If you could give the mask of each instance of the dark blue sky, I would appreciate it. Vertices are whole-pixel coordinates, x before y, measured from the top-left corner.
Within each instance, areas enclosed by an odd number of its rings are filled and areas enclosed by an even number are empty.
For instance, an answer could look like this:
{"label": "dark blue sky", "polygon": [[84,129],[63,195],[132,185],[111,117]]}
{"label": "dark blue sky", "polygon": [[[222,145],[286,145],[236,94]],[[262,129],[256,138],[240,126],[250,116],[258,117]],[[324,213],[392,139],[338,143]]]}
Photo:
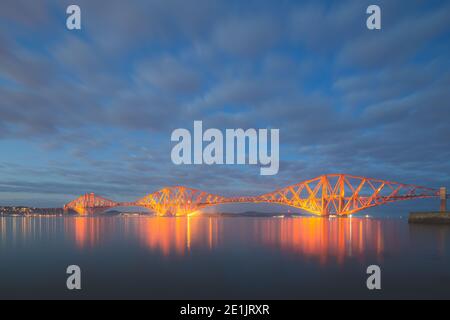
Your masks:
{"label": "dark blue sky", "polygon": [[[210,0],[106,1],[33,1],[1,0],[0,9],[0,204],[22,204],[44,206],[57,206],[89,190],[118,200],[132,200],[168,185],[185,185],[223,195],[256,194],[269,191],[326,173],[342,172],[434,187],[449,185],[450,169],[450,3],[446,1],[214,1]],[[275,176],[260,176],[258,166],[174,166],[170,159],[171,133],[174,128],[192,128],[193,120],[203,120],[204,127],[231,128],[280,128],[280,173]],[[81,6],[83,31],[69,31],[65,28],[66,6],[75,3]],[[382,31],[369,31],[366,27],[366,6],[377,3],[382,8]]]}

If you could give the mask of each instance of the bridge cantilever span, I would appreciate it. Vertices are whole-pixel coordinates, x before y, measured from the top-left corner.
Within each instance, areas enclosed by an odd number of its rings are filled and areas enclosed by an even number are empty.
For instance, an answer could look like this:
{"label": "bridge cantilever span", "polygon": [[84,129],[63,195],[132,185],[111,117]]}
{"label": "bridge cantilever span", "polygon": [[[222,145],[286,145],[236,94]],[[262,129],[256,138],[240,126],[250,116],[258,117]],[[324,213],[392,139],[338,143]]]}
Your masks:
{"label": "bridge cantilever span", "polygon": [[93,193],[84,195],[63,206],[67,210],[74,210],[81,214],[91,214],[107,210],[114,207],[127,206],[138,206],[148,208],[163,216],[183,216],[210,206],[231,203],[271,203],[299,208],[316,215],[350,215],[365,209],[393,202],[413,199],[439,197],[439,190],[435,189],[364,177],[341,174],[324,175],[283,188],[277,190],[273,192],[257,196],[237,197],[225,197],[182,186],[167,187],[133,202],[117,202],[98,196]]}

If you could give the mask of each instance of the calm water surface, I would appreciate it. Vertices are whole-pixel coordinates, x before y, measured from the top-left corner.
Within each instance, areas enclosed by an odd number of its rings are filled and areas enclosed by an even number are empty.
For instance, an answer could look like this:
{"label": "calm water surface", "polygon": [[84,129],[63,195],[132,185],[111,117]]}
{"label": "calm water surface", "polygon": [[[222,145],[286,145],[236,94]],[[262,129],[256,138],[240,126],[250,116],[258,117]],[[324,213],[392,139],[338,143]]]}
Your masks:
{"label": "calm water surface", "polygon": [[[450,298],[450,227],[408,225],[406,219],[378,219],[356,218],[339,219],[317,218],[272,218],[218,217],[164,218],[139,216],[134,217],[0,217],[0,298],[140,298],[163,299],[242,299],[355,298]],[[66,267],[73,263],[82,268],[82,291],[75,292],[66,290]],[[366,267],[372,264],[378,264],[382,270],[382,291],[368,291],[366,287]]]}

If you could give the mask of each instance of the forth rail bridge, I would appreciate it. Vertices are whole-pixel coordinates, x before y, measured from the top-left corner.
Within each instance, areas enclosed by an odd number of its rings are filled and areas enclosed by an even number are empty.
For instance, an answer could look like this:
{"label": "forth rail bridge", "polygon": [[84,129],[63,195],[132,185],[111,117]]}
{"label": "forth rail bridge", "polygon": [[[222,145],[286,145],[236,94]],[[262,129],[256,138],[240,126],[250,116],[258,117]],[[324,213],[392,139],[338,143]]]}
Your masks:
{"label": "forth rail bridge", "polygon": [[162,216],[185,216],[204,208],[221,204],[236,203],[270,203],[288,206],[301,209],[313,214],[321,216],[332,215],[344,216],[353,214],[368,208],[403,200],[426,198],[441,197],[441,210],[445,210],[447,196],[445,188],[435,189],[364,177],[341,174],[328,174],[268,193],[256,196],[230,197],[225,197],[182,186],[167,187],[133,202],[117,202],[99,196],[93,193],[86,194],[72,201],[64,206],[64,210],[73,210],[82,215],[100,213],[115,207],[145,207]]}

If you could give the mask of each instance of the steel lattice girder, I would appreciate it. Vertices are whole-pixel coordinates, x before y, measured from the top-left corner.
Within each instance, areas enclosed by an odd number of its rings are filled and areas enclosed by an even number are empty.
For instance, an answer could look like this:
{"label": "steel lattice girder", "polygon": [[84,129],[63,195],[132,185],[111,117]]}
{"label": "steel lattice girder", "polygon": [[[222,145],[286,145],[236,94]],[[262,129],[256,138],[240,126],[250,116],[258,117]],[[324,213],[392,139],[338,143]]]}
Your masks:
{"label": "steel lattice girder", "polygon": [[167,187],[160,190],[136,201],[127,203],[114,201],[100,197],[92,193],[84,195],[67,204],[64,208],[79,211],[86,209],[103,208],[108,208],[120,206],[140,206],[149,208],[161,215],[185,215],[209,206],[230,203],[274,203],[302,209],[317,215],[349,215],[368,208],[392,202],[411,199],[435,197],[439,196],[439,190],[364,177],[341,174],[325,175],[277,190],[273,192],[257,196],[235,197],[224,197],[198,190],[181,186]]}

